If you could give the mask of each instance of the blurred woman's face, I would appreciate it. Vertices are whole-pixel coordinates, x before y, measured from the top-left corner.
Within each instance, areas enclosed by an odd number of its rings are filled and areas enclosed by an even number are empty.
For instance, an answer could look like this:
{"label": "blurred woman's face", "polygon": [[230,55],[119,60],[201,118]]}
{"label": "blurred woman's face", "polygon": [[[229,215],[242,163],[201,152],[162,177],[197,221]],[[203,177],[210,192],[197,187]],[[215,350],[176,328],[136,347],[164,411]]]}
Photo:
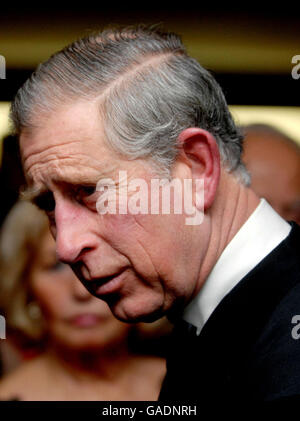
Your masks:
{"label": "blurred woman's face", "polygon": [[92,296],[75,276],[69,266],[58,261],[56,255],[54,240],[47,231],[43,236],[35,258],[30,276],[30,287],[42,311],[50,337],[64,346],[84,350],[100,349],[114,347],[124,340],[128,336],[129,325],[119,321],[114,317],[106,303]]}

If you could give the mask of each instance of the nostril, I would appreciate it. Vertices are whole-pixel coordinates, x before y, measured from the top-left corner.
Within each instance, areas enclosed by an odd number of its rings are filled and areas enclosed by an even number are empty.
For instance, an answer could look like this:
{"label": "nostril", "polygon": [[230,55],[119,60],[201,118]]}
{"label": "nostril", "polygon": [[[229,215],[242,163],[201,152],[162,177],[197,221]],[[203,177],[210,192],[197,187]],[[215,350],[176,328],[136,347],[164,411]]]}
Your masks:
{"label": "nostril", "polygon": [[82,257],[87,253],[91,251],[93,248],[91,247],[84,247],[81,251],[76,260],[78,260]]}
{"label": "nostril", "polygon": [[87,280],[91,279],[91,275],[88,268],[83,262],[82,260],[80,261],[78,261],[72,264],[71,267],[73,271],[76,276],[81,282],[85,282]]}
{"label": "nostril", "polygon": [[82,262],[76,262],[71,265],[71,268],[76,276],[76,277],[80,279],[81,270],[82,264]]}

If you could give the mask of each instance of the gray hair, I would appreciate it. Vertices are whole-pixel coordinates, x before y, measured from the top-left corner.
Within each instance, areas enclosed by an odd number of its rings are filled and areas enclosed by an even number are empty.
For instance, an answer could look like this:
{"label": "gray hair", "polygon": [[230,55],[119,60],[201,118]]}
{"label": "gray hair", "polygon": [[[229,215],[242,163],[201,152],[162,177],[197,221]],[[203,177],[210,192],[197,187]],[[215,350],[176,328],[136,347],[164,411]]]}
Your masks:
{"label": "gray hair", "polygon": [[169,174],[178,153],[177,139],[181,131],[189,127],[200,127],[210,132],[215,138],[219,147],[222,163],[228,171],[233,172],[243,184],[249,185],[250,178],[241,160],[243,136],[237,128],[229,111],[222,90],[212,75],[195,60],[189,56],[178,35],[171,33],[165,33],[153,28],[139,27],[135,28],[109,29],[78,40],[52,56],[38,68],[19,90],[11,106],[11,118],[17,133],[25,129],[32,129],[41,116],[54,111],[57,106],[68,101],[99,99],[99,112],[103,117],[106,139],[109,146],[129,159],[149,159],[163,171]]}

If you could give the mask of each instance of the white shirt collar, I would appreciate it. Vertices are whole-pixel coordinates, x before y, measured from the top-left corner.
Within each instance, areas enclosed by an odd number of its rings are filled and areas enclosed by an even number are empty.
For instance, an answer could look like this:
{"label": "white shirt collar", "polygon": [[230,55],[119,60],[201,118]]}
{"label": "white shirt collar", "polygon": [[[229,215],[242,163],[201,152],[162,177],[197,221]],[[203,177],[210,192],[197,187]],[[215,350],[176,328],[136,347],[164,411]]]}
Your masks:
{"label": "white shirt collar", "polygon": [[197,327],[198,336],[204,325],[221,300],[228,294],[233,287],[263,259],[282,241],[287,237],[290,231],[291,227],[284,219],[275,212],[265,199],[261,199],[260,203],[255,210],[226,247],[219,258],[198,294],[188,305],[185,309],[183,315],[183,319]]}

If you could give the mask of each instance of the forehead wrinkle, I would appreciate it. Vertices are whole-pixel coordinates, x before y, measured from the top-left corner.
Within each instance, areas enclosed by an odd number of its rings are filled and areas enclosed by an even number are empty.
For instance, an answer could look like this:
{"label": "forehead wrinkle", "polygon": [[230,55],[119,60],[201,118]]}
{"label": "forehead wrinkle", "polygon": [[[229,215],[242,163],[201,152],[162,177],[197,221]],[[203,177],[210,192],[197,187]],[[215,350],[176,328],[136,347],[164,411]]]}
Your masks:
{"label": "forehead wrinkle", "polygon": [[[51,162],[56,162],[56,167],[59,168],[61,163],[64,166],[71,166],[72,164],[65,163],[69,161],[73,161],[73,165],[77,165],[86,167],[87,161],[89,166],[91,166],[96,169],[98,164],[100,163],[96,158],[92,157],[87,154],[83,153],[69,153],[66,156],[54,154],[48,154],[44,156],[41,156],[38,162],[33,162],[27,166],[26,171],[30,172],[33,166],[40,167],[46,164],[51,164]],[[96,164],[92,165],[91,161],[96,161]]]}
{"label": "forehead wrinkle", "polygon": [[80,140],[73,140],[75,141],[66,142],[53,145],[45,146],[44,146],[40,149],[34,152],[30,152],[30,150],[29,148],[28,155],[27,157],[23,150],[23,160],[24,166],[28,159],[33,158],[37,155],[41,154],[46,153],[50,150],[54,148],[61,147],[69,146],[73,144],[74,143],[81,143],[84,141]]}
{"label": "forehead wrinkle", "polygon": [[[92,165],[89,161],[89,165],[85,165],[80,155],[75,157],[77,158],[69,157],[59,158],[59,165],[57,162],[57,157],[53,158],[42,163],[33,164],[30,169],[29,178],[34,189],[34,184],[47,185],[47,178],[51,183],[58,184],[66,183],[70,184],[97,184],[101,178],[107,178],[110,174],[110,172],[116,170],[117,165],[111,165],[109,169],[107,167],[101,168],[100,162],[94,159],[96,165]],[[47,173],[52,172],[49,178],[47,174],[43,173],[44,168]],[[88,155],[82,154],[85,158]]]}
{"label": "forehead wrinkle", "polygon": [[[56,160],[58,165],[61,163],[65,165],[65,161],[69,160],[73,160],[75,165],[88,166],[93,168],[99,170],[102,164],[101,159],[96,157],[92,154],[86,153],[83,147],[77,150],[71,150],[65,147],[70,143],[66,143],[64,148],[59,147],[62,145],[55,145],[50,148],[44,149],[42,151],[31,154],[23,164],[25,171],[29,172],[33,166],[39,166],[43,164],[47,164],[51,162]],[[48,151],[55,148],[57,149],[51,152]],[[101,156],[102,158],[104,154],[102,152]]]}

